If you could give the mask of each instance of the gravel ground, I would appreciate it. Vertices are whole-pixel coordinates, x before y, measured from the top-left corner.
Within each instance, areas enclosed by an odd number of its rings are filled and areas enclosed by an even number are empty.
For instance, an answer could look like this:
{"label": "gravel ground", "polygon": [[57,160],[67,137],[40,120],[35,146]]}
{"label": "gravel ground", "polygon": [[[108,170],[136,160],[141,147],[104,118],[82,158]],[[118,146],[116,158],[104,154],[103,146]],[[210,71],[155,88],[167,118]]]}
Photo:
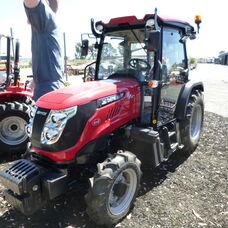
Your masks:
{"label": "gravel ground", "polygon": [[[227,191],[227,156],[228,146],[227,139],[228,119],[206,111],[205,116],[205,122],[200,144],[194,153],[190,155],[181,155],[177,153],[172,156],[170,160],[164,163],[159,167],[154,170],[148,168],[144,168],[144,173],[141,185],[141,189],[136,201],[134,208],[128,216],[115,227],[134,228],[142,227],[145,228],[161,228],[182,227],[186,228],[197,227],[227,227],[228,222]],[[0,183],[0,223],[2,227],[30,228],[51,227],[55,228],[59,227],[72,228],[99,228],[89,218],[85,212],[85,204],[83,197],[73,194],[59,198],[51,202],[45,207],[32,216],[26,217],[14,210],[2,199],[2,191],[3,187]],[[2,168],[8,164],[4,163],[0,167]]]}

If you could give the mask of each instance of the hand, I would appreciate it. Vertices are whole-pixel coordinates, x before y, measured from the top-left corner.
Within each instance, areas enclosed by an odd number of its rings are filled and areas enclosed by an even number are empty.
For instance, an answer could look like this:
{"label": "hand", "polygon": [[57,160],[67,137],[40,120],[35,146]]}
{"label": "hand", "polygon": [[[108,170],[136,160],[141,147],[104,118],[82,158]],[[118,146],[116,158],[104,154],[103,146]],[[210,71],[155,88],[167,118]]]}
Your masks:
{"label": "hand", "polygon": [[30,8],[34,8],[39,4],[40,0],[24,0],[24,3],[26,7]]}

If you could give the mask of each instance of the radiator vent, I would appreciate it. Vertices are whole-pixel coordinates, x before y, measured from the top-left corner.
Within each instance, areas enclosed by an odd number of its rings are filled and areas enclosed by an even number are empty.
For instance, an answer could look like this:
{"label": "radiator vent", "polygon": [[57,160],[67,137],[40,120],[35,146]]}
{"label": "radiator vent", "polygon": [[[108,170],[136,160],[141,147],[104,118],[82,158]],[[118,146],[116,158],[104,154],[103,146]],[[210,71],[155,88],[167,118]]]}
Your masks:
{"label": "radiator vent", "polygon": [[116,116],[116,114],[117,116],[120,111],[121,106],[120,105],[115,107],[111,109],[110,109],[107,115],[106,120],[110,119]]}

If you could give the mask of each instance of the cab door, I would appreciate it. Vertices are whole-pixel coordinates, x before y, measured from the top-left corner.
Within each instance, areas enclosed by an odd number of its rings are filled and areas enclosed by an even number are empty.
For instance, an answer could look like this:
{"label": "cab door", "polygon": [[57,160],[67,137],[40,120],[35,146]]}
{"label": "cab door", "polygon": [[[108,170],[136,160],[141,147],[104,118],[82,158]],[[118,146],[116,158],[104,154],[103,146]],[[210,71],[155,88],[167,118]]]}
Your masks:
{"label": "cab door", "polygon": [[157,123],[159,127],[165,124],[174,119],[174,114],[179,94],[182,87],[187,79],[188,73],[188,68],[186,52],[185,43],[180,40],[182,35],[180,30],[173,28],[165,27],[163,28],[162,49],[162,77],[161,82],[162,86],[161,90],[160,101],[158,112],[158,121]]}

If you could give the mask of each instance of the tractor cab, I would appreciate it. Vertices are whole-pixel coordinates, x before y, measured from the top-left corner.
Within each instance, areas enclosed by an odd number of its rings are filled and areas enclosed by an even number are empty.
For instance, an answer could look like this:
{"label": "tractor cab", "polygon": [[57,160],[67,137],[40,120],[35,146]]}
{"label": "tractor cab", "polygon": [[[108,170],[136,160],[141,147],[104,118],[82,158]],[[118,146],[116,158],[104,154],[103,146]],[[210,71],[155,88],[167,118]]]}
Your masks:
{"label": "tractor cab", "polygon": [[[178,96],[183,86],[188,80],[188,62],[186,50],[186,42],[187,38],[194,39],[195,35],[194,29],[189,23],[174,19],[157,16],[157,12],[155,9],[155,14],[146,14],[141,20],[133,16],[114,18],[107,23],[100,21],[95,23],[91,20],[92,31],[97,43],[93,46],[97,49],[97,60],[93,64],[95,69],[93,77],[93,80],[126,79],[136,80],[140,84],[141,98],[141,113],[140,122],[145,125],[157,127],[161,126],[174,119],[175,108],[177,104]],[[82,39],[82,56],[88,53],[89,40]],[[91,80],[91,74],[88,78],[85,73],[83,81]]]}

